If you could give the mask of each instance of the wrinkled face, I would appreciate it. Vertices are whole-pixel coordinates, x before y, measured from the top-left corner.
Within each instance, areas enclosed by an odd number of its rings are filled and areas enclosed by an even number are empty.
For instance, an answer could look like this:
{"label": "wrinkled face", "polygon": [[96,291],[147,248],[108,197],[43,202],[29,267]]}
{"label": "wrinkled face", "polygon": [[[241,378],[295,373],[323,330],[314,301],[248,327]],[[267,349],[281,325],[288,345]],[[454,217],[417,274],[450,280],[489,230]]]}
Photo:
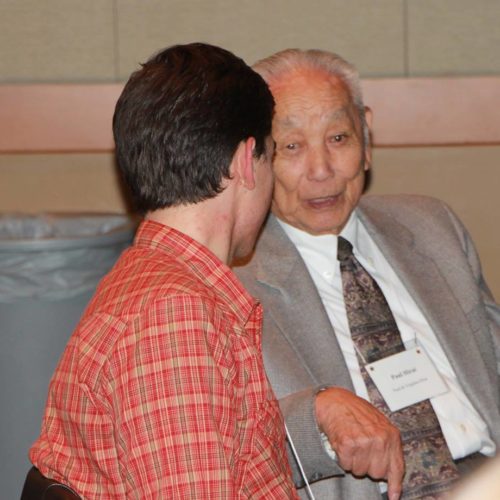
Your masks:
{"label": "wrinkled face", "polygon": [[341,231],[358,202],[364,188],[365,172],[370,166],[370,149],[364,148],[362,126],[359,114],[352,101],[346,86],[337,78],[316,70],[299,70],[285,76],[270,85],[276,104],[273,131],[276,148],[273,166],[275,178],[272,212],[279,218],[289,224],[314,235],[332,233],[337,234]]}

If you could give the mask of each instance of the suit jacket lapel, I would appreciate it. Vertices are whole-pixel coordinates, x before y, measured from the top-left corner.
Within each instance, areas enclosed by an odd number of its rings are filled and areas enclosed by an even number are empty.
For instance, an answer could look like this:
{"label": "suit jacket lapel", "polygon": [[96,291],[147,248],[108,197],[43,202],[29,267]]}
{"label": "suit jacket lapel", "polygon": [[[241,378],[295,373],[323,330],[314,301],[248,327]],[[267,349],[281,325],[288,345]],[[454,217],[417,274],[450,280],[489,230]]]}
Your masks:
{"label": "suit jacket lapel", "polygon": [[465,313],[435,262],[419,247],[411,231],[386,213],[362,204],[359,210],[359,216],[372,237],[393,267],[431,326],[448,358],[464,390],[478,412],[484,416],[489,415],[496,411],[495,401],[490,389],[492,385],[486,372],[483,368],[484,362]]}
{"label": "suit jacket lapel", "polygon": [[258,260],[256,274],[257,281],[273,289],[272,307],[268,307],[265,313],[271,316],[291,345],[316,384],[332,384],[352,389],[352,382],[334,332],[319,295],[306,267],[295,247],[288,238],[274,217],[270,216],[259,244],[267,258]]}

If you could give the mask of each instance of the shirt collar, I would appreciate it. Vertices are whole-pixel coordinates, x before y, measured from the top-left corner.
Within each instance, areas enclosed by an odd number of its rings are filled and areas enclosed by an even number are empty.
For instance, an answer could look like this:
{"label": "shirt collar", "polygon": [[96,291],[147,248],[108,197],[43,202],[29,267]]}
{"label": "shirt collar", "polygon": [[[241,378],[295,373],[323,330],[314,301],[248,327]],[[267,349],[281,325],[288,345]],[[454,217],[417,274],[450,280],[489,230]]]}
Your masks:
{"label": "shirt collar", "polygon": [[175,229],[155,221],[145,220],[139,225],[134,242],[135,246],[151,248],[166,254],[171,258],[183,261],[186,265],[200,281],[213,290],[219,300],[227,308],[244,324],[246,323],[259,302],[248,293],[231,269],[206,247],[187,235]]}
{"label": "shirt collar", "polygon": [[[337,256],[337,235],[331,234],[317,235],[313,235],[295,227],[277,218],[278,222],[292,242],[301,254],[304,252],[313,252],[317,255],[320,255],[331,262],[336,262]],[[340,235],[352,243],[354,249],[359,248],[360,242],[359,240],[360,224],[359,218],[356,210],[354,210],[348,220]]]}

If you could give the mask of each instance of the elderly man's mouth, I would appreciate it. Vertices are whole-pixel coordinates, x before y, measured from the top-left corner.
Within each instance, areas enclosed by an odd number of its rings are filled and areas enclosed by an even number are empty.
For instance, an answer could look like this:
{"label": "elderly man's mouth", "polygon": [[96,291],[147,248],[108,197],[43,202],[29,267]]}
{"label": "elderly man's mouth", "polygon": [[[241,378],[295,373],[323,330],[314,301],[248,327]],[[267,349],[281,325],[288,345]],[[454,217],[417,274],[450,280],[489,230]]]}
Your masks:
{"label": "elderly man's mouth", "polygon": [[340,198],[339,194],[334,196],[331,196],[315,198],[307,200],[307,205],[311,208],[319,210],[321,209],[335,207],[338,203]]}

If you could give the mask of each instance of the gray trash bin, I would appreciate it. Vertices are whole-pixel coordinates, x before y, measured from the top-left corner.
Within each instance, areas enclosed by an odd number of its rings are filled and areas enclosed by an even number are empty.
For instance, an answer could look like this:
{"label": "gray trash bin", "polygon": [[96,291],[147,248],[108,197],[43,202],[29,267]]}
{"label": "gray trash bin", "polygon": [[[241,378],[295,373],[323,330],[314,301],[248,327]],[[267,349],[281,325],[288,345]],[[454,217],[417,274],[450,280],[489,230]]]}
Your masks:
{"label": "gray trash bin", "polygon": [[132,242],[136,224],[127,216],[107,214],[73,215],[0,215],[0,476],[3,482],[0,498],[11,499],[19,498],[25,476],[29,468],[28,450],[39,433],[50,378],[70,335],[101,278],[112,266],[124,248]]}

